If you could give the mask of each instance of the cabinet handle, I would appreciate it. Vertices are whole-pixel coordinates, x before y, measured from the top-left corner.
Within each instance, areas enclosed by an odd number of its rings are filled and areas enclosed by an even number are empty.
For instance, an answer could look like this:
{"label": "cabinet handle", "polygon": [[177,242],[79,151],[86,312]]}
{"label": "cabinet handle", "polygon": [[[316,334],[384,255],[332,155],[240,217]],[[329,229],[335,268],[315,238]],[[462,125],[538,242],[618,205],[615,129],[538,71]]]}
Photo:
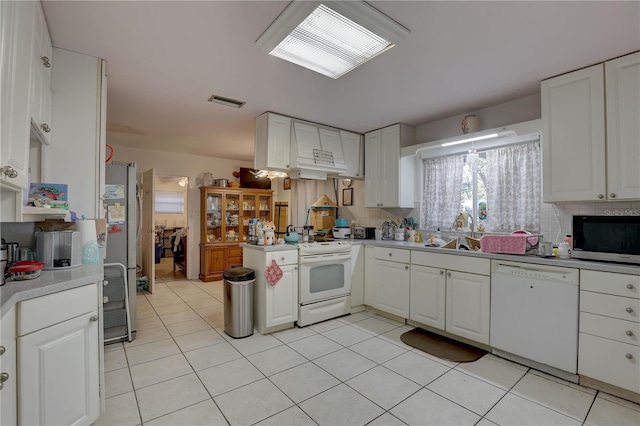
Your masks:
{"label": "cabinet handle", "polygon": [[634,289],[634,285],[632,284],[628,284],[627,283],[626,288],[632,290]]}
{"label": "cabinet handle", "polygon": [[95,315],[90,317],[90,321],[92,321],[93,322],[98,321],[99,318],[98,315]]}
{"label": "cabinet handle", "polygon": [[44,56],[42,56],[41,59],[42,63],[45,68],[50,68],[51,66],[50,59],[48,57]]}
{"label": "cabinet handle", "polygon": [[10,166],[6,166],[1,168],[0,167],[0,171],[5,174],[8,178],[15,178],[18,176],[18,172]]}
{"label": "cabinet handle", "polygon": [[604,195],[602,194],[598,194],[598,199],[604,199]]}
{"label": "cabinet handle", "polygon": [[616,198],[617,195],[614,193],[610,193],[610,198]]}
{"label": "cabinet handle", "polygon": [[47,125],[49,124],[43,123],[41,126],[41,127],[45,133],[49,133],[51,130],[49,126]]}
{"label": "cabinet handle", "polygon": [[6,350],[4,346],[0,346],[0,356],[4,354]]}
{"label": "cabinet handle", "polygon": [[634,333],[632,331],[628,330],[627,332],[626,330],[626,335],[630,337],[633,336]]}
{"label": "cabinet handle", "polygon": [[626,358],[630,360],[633,359],[633,355],[629,353],[628,352],[625,356]]}
{"label": "cabinet handle", "polygon": [[631,307],[627,307],[629,308],[626,308],[626,312],[630,314],[634,312],[634,311]]}

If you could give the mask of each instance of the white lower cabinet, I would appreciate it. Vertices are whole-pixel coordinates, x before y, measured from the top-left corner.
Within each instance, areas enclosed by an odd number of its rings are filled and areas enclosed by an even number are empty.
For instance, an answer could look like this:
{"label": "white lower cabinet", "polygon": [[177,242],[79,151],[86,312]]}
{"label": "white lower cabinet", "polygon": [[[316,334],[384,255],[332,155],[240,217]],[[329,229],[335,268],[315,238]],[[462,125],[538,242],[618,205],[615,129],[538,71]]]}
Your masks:
{"label": "white lower cabinet", "polygon": [[365,303],[364,298],[364,246],[359,244],[354,244],[352,247],[352,259],[351,263],[352,267],[351,294],[351,307],[361,306]]}
{"label": "white lower cabinet", "polygon": [[490,277],[454,271],[447,271],[446,288],[446,331],[484,344],[489,344],[490,306]]}
{"label": "white lower cabinet", "polygon": [[582,270],[580,280],[581,284],[580,299],[580,323],[578,369],[578,374],[640,394],[640,340],[640,276]]}
{"label": "white lower cabinet", "polygon": [[[256,275],[254,286],[254,326],[261,335],[284,329],[293,327],[298,318],[298,282],[299,274],[297,250],[285,250],[265,252],[262,248],[248,247],[243,249],[243,266],[254,270]],[[268,283],[265,277],[265,269],[275,261],[284,274],[274,286]]]}
{"label": "white lower cabinet", "polygon": [[415,265],[411,265],[411,272],[410,317],[411,320],[443,330],[445,329],[445,323],[446,279],[444,269]]}
{"label": "white lower cabinet", "polygon": [[[409,318],[410,279],[411,275],[409,266],[410,254],[409,250],[380,247],[374,247],[373,258],[370,275],[366,275],[367,285],[365,289],[365,303],[377,309],[402,318]],[[369,273],[367,266],[365,253],[365,267]]]}
{"label": "white lower cabinet", "polygon": [[17,404],[16,345],[15,308],[11,308],[10,310],[2,315],[0,335],[0,425],[17,425]]}
{"label": "white lower cabinet", "polygon": [[38,424],[81,425],[90,424],[99,417],[99,408],[98,323],[97,310],[18,338],[20,358],[20,419],[22,424]]}
{"label": "white lower cabinet", "polygon": [[460,256],[413,250],[411,254],[411,306],[409,319],[480,343],[489,344],[490,308],[490,263],[489,259],[467,258],[462,263]]}

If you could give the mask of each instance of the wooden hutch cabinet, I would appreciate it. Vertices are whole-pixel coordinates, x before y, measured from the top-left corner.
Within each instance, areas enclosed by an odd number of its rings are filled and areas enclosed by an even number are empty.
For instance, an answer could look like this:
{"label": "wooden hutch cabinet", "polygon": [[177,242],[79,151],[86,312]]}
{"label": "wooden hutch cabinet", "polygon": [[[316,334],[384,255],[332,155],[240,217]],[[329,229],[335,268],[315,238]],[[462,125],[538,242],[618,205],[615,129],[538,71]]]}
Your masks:
{"label": "wooden hutch cabinet", "polygon": [[242,248],[238,244],[248,242],[249,237],[250,219],[257,218],[264,222],[273,220],[272,212],[273,208],[272,190],[228,188],[200,186],[201,198],[200,227],[201,231],[200,242],[200,280],[207,281],[221,280],[224,271],[233,267],[242,266],[243,260]]}

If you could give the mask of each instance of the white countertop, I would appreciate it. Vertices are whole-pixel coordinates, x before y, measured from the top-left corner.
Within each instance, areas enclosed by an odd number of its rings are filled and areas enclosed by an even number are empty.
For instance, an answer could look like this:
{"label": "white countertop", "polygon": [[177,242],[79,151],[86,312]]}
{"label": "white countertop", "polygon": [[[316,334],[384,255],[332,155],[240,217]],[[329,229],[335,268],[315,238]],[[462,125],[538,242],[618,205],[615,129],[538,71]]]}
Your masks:
{"label": "white countertop", "polygon": [[101,261],[97,263],[85,264],[72,268],[47,271],[43,270],[39,278],[30,280],[12,281],[6,281],[5,285],[0,287],[0,316],[16,304],[21,301],[54,293],[82,286],[103,280],[103,265]]}

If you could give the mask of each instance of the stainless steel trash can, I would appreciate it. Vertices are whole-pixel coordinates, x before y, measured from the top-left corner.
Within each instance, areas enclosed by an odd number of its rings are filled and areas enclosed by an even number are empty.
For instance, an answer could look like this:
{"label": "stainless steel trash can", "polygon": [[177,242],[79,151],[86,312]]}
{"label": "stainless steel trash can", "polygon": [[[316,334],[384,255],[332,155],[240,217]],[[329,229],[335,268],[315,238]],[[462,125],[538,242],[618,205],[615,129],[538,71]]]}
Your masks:
{"label": "stainless steel trash can", "polygon": [[234,338],[239,338],[251,336],[254,330],[253,323],[253,290],[255,279],[255,272],[250,268],[237,267],[223,272],[224,286],[224,315],[225,333]]}

